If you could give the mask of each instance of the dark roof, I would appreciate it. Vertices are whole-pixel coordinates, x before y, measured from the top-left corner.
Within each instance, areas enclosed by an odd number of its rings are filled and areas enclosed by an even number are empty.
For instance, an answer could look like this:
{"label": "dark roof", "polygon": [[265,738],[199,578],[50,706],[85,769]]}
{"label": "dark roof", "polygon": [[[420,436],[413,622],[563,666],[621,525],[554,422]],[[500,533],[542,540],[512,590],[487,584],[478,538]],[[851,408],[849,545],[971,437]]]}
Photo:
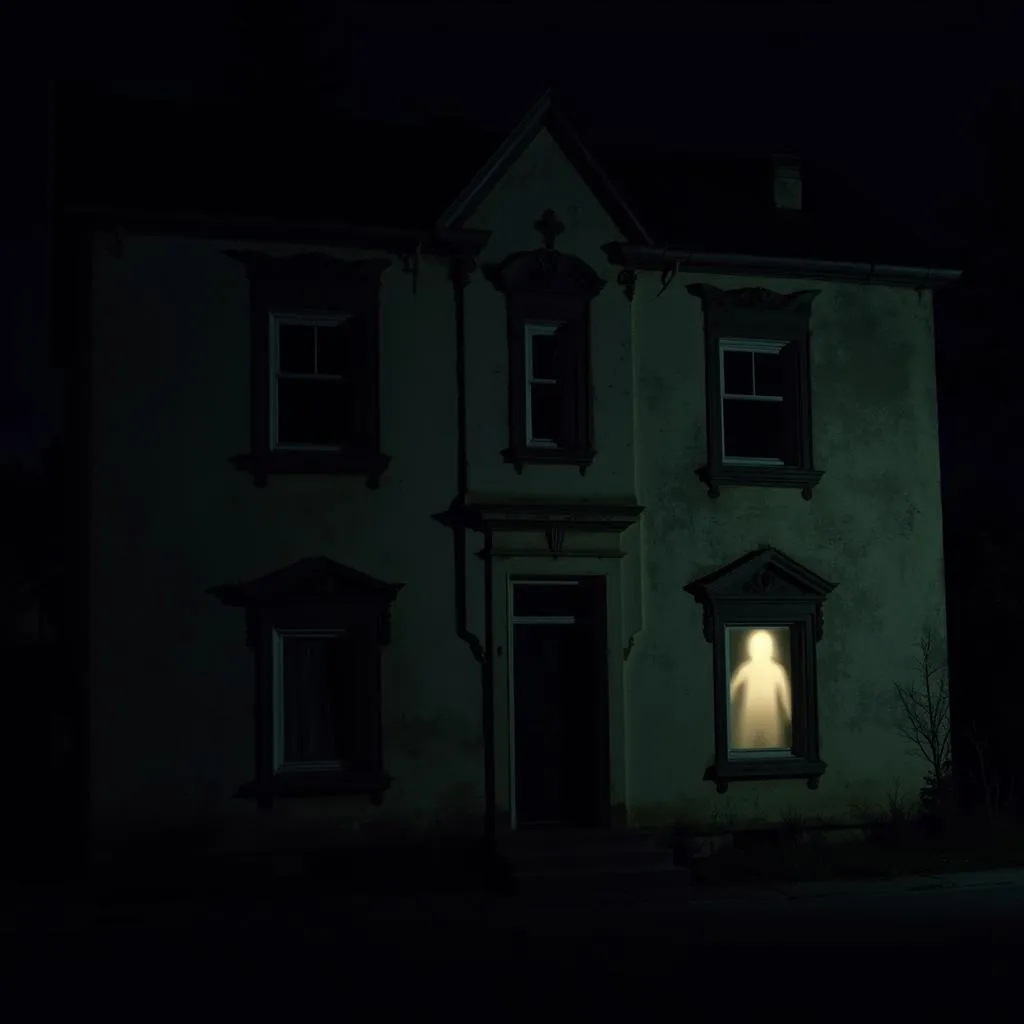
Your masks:
{"label": "dark roof", "polygon": [[[335,221],[354,225],[429,230],[505,141],[458,117],[401,123],[342,117],[291,117],[284,122],[222,105],[160,101],[72,99],[63,106],[58,135],[59,202],[63,205]],[[958,266],[958,254],[944,253],[908,228],[894,229],[892,218],[831,169],[811,163],[803,165],[804,208],[799,214],[774,209],[771,159],[714,158],[641,147],[611,148],[588,145],[589,151],[656,245],[677,249],[924,266]]]}

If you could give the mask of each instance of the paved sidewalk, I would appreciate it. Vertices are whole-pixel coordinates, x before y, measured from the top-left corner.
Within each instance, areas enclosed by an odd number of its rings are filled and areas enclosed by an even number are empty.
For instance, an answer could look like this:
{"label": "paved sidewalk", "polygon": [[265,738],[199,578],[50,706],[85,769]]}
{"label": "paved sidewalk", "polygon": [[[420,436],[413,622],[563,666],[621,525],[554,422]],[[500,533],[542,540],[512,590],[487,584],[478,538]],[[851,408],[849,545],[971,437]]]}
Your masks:
{"label": "paved sidewalk", "polygon": [[691,903],[724,902],[805,901],[827,899],[859,898],[948,889],[981,889],[1024,886],[1024,868],[982,870],[923,875],[912,875],[886,879],[861,879],[812,882],[766,884],[762,886],[736,887],[692,887],[689,896]]}
{"label": "paved sidewalk", "polygon": [[626,890],[575,890],[518,893],[474,892],[396,893],[354,892],[322,885],[280,885],[262,894],[167,898],[144,897],[103,900],[67,889],[36,887],[20,891],[19,898],[5,900],[0,909],[0,932],[79,932],[94,928],[154,928],[158,930],[251,922],[256,925],[280,918],[332,924],[349,917],[385,927],[390,924],[481,923],[519,927],[538,917],[570,919],[582,915],[655,917],[727,906],[731,908],[862,903],[948,890],[1024,889],[1024,868],[909,876],[891,879],[815,882],[739,887],[679,887]]}

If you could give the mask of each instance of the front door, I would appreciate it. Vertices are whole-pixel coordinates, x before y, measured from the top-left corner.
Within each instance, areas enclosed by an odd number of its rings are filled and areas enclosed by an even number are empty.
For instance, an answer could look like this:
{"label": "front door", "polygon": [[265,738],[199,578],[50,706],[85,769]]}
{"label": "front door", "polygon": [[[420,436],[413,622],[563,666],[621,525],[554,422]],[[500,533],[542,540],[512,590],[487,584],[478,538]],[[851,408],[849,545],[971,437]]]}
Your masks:
{"label": "front door", "polygon": [[511,654],[514,737],[514,819],[517,827],[548,824],[591,826],[607,824],[609,813],[608,699],[604,577],[513,580],[512,585]]}

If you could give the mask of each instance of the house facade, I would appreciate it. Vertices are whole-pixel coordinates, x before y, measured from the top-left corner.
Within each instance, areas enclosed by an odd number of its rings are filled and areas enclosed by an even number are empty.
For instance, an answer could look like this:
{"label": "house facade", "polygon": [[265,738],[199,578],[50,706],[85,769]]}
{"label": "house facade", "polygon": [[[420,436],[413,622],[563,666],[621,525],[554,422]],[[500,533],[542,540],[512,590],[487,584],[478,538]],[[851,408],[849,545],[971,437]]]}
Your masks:
{"label": "house facade", "polygon": [[[319,826],[343,833],[383,828],[498,833],[551,823],[600,828],[680,823],[739,827],[797,816],[841,822],[919,785],[922,771],[896,729],[892,686],[912,676],[921,631],[945,621],[931,289],[956,274],[911,267],[690,251],[648,231],[548,100],[543,100],[431,226],[369,228],[231,217],[173,218],[127,210],[74,210],[79,435],[87,458],[88,529],[83,537],[83,691],[88,708],[88,812],[96,845],[141,828],[204,825],[226,834]],[[778,182],[781,206],[799,206],[791,174]]]}

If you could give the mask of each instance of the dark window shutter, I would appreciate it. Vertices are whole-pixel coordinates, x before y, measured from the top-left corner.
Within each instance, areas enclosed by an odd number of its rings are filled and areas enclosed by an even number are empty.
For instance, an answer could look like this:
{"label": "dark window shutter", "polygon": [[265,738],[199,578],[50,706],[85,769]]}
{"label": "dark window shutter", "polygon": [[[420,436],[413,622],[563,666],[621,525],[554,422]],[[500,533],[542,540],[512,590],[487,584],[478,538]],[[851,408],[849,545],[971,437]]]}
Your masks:
{"label": "dark window shutter", "polygon": [[784,384],[783,450],[782,457],[786,465],[798,465],[802,462],[801,453],[805,426],[802,421],[803,411],[805,404],[802,400],[802,387],[799,346],[796,342],[790,342],[781,351],[778,357],[781,361]]}
{"label": "dark window shutter", "polygon": [[582,318],[578,317],[565,322],[557,331],[559,362],[559,393],[561,409],[561,435],[558,441],[560,447],[567,449],[576,449],[582,446],[583,428],[581,417],[583,413],[584,365],[583,352],[585,324]]}
{"label": "dark window shutter", "polygon": [[349,379],[346,383],[342,400],[351,404],[349,409],[339,408],[338,413],[339,426],[351,440],[351,444],[358,448],[371,448],[375,446],[373,422],[377,414],[378,386],[376,368],[375,311],[362,311],[355,316],[348,342],[352,345]]}
{"label": "dark window shutter", "polygon": [[346,769],[358,775],[378,770],[380,761],[379,650],[373,631],[361,629],[340,635],[332,646],[334,656],[331,664],[333,703],[332,712],[335,717],[335,732],[339,747],[339,758]]}

